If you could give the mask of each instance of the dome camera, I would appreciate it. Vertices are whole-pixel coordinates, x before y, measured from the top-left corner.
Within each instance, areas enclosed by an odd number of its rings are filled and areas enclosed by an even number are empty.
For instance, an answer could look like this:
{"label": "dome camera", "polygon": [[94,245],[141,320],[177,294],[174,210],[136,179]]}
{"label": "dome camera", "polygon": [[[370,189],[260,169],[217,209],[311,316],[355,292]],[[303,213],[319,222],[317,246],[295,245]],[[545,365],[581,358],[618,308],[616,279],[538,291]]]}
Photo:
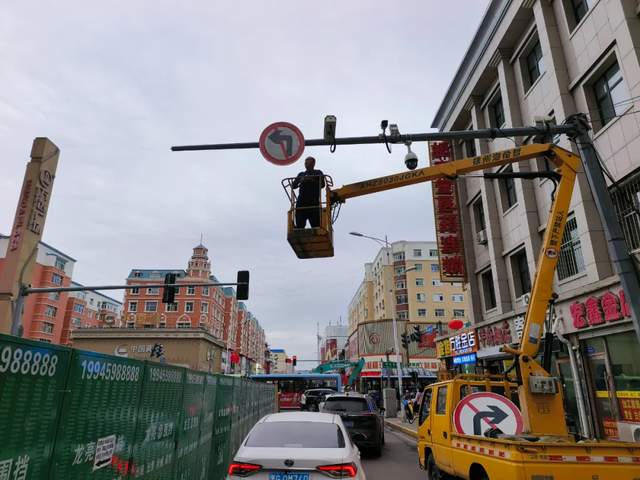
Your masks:
{"label": "dome camera", "polygon": [[405,156],[404,160],[406,167],[410,170],[414,170],[417,168],[418,164],[418,158],[416,154],[411,150],[410,143],[407,143],[408,152]]}

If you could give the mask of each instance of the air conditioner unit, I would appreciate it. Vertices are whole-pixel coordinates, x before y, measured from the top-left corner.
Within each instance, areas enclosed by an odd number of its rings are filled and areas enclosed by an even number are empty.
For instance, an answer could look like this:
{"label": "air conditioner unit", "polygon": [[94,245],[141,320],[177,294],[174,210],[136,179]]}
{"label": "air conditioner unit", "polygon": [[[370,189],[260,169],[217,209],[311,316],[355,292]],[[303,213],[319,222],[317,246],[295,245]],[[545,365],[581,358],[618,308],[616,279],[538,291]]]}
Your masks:
{"label": "air conditioner unit", "polygon": [[524,294],[521,298],[522,302],[524,305],[528,305],[530,302],[530,294],[528,293],[526,294]]}
{"label": "air conditioner unit", "polygon": [[486,232],[486,230],[481,230],[477,232],[476,237],[477,243],[481,245],[486,245],[488,242]]}
{"label": "air conditioner unit", "polygon": [[618,434],[619,439],[623,441],[640,443],[640,425],[636,423],[622,422],[617,422]]}

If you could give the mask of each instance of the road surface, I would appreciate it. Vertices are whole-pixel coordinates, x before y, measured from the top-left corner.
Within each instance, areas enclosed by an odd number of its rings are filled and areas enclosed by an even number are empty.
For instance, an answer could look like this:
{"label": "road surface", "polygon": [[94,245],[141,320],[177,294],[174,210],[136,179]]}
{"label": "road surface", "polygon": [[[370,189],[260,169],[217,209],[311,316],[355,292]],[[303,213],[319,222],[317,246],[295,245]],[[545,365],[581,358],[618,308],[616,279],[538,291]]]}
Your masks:
{"label": "road surface", "polygon": [[362,454],[362,464],[368,480],[386,480],[393,479],[412,480],[416,479],[424,480],[427,474],[419,468],[418,464],[415,440],[399,432],[386,428],[385,431],[385,443],[381,457],[375,458],[365,453]]}

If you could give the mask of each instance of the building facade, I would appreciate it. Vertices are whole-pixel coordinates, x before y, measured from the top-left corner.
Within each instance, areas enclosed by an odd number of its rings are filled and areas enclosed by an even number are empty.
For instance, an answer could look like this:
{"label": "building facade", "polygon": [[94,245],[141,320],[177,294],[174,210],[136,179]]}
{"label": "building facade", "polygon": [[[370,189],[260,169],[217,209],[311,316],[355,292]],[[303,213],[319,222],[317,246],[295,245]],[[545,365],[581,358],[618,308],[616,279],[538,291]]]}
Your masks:
{"label": "building facade", "polygon": [[210,283],[219,281],[211,272],[211,264],[206,246],[199,244],[194,248],[186,270],[148,269],[133,269],[127,279],[127,284],[136,287],[125,292],[123,323],[126,328],[159,329],[198,329],[206,331],[214,338],[223,342],[225,346],[221,361],[223,371],[227,373],[236,373],[249,374],[254,371],[256,362],[264,363],[264,351],[263,346],[265,342],[264,331],[243,302],[238,302],[233,288],[218,286],[186,286],[178,288],[175,295],[175,302],[171,304],[162,303],[162,288],[144,286],[163,283],[166,273],[176,273],[176,283]]}
{"label": "building facade", "polygon": [[286,374],[294,372],[294,368],[291,362],[284,349],[271,349],[270,354],[271,362],[270,373],[275,374]]}
{"label": "building facade", "polygon": [[[400,345],[403,365],[414,368],[426,377],[435,378],[438,365],[436,358],[436,335],[447,333],[449,322],[453,319],[459,319],[465,324],[471,324],[469,296],[462,284],[447,283],[440,280],[440,270],[437,242],[398,241],[381,248],[372,262],[365,264],[364,277],[348,307],[348,342],[346,349],[348,358],[353,361],[364,358],[366,363],[361,376],[372,379],[379,379],[385,374],[384,363],[396,361],[392,324],[391,319],[396,318],[399,337],[406,336],[409,345]],[[372,381],[370,385],[374,388],[379,385]]]}
{"label": "building facade", "polygon": [[[631,252],[640,250],[640,217],[636,205],[640,184],[640,118],[635,114],[640,96],[640,25],[637,0],[519,0],[492,0],[431,125],[442,131],[534,125],[539,117],[558,124],[574,113],[586,113],[592,126],[592,138],[608,176],[616,209]],[[636,406],[640,385],[640,361],[637,338],[633,332],[626,299],[612,267],[602,226],[584,173],[578,173],[554,282],[556,324],[579,354],[573,361],[564,348],[556,348],[554,371],[567,387],[567,408],[571,416],[577,417],[574,389],[580,387],[588,400],[589,427],[599,438],[630,439],[630,432],[640,425],[640,411]],[[471,332],[477,359],[498,359],[500,345],[519,341],[554,188],[550,179],[512,179],[490,180],[479,177],[467,177],[458,181],[468,276],[475,326]],[[465,141],[452,145],[456,158],[484,155],[534,141],[530,138]],[[493,170],[503,172],[526,172],[550,169],[547,160],[539,158]],[[577,151],[567,138],[557,137],[552,141],[569,150]],[[444,339],[442,354],[452,356],[444,350],[462,339]],[[571,377],[570,361],[576,362],[581,378]]]}

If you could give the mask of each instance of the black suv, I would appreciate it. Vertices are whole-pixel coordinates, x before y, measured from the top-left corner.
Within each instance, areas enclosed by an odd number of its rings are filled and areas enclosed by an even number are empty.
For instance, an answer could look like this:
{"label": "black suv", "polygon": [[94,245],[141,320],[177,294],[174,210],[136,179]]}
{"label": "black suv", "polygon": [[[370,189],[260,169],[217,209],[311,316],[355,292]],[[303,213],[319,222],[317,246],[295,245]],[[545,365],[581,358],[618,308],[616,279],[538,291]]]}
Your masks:
{"label": "black suv", "polygon": [[316,389],[312,389],[306,390],[303,394],[300,399],[300,406],[301,410],[315,411],[319,411],[319,403],[324,400],[325,395],[336,394],[336,391],[331,389],[325,388],[318,388]]}
{"label": "black suv", "polygon": [[361,450],[368,449],[372,451],[375,456],[381,456],[384,440],[384,421],[381,412],[370,397],[354,392],[348,392],[327,396],[322,407],[322,412],[339,414],[353,441]]}

